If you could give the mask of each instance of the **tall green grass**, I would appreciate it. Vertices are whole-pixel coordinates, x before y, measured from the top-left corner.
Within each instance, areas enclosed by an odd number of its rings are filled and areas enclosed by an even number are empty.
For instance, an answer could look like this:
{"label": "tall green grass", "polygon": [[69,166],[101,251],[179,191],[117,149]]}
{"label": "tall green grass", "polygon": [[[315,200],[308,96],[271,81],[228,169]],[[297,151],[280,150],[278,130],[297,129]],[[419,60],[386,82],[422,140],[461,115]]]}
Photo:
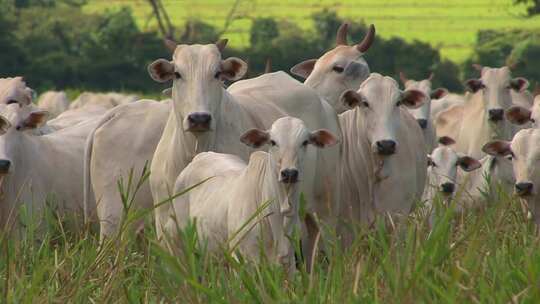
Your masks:
{"label": "tall green grass", "polygon": [[[443,56],[457,62],[465,60],[471,53],[476,37],[477,31],[483,29],[540,29],[540,16],[533,18],[523,18],[526,10],[524,5],[513,5],[513,0],[454,0],[450,1],[436,0],[275,0],[242,0],[236,14],[237,18],[225,34],[236,48],[249,45],[249,31],[253,17],[272,17],[297,23],[303,30],[312,28],[311,14],[326,8],[336,10],[340,16],[356,21],[363,20],[367,23],[374,23],[377,27],[377,34],[383,37],[402,37],[408,41],[419,40],[440,48]],[[201,19],[221,29],[225,23],[225,19],[235,0],[163,0],[163,4],[171,17],[174,24],[181,25],[189,18]],[[151,19],[151,9],[146,0],[90,0],[85,8],[89,12],[101,11],[127,6],[132,8],[140,26],[144,28],[155,27],[155,20]]]}
{"label": "tall green grass", "polygon": [[[460,303],[537,303],[540,299],[540,251],[538,239],[533,235],[533,225],[527,221],[517,201],[503,194],[485,210],[457,217],[451,207],[437,214],[433,231],[428,228],[426,217],[420,212],[412,215],[406,222],[396,227],[380,221],[370,230],[357,229],[357,237],[351,247],[343,249],[336,237],[321,240],[324,251],[316,256],[313,271],[309,273],[301,262],[292,276],[263,258],[258,266],[224,249],[222,253],[209,253],[203,242],[199,242],[195,225],[189,225],[180,232],[175,253],[171,254],[159,245],[152,227],[151,212],[132,209],[130,205],[142,180],[148,178],[146,173],[137,182],[132,178],[119,182],[126,213],[118,234],[100,244],[96,233],[89,227],[78,233],[69,232],[65,229],[63,220],[52,208],[45,213],[44,227],[37,238],[37,226],[28,221],[20,237],[9,237],[4,232],[0,238],[0,286],[2,303],[224,303]],[[134,234],[130,226],[143,217],[149,228],[142,234]]]}

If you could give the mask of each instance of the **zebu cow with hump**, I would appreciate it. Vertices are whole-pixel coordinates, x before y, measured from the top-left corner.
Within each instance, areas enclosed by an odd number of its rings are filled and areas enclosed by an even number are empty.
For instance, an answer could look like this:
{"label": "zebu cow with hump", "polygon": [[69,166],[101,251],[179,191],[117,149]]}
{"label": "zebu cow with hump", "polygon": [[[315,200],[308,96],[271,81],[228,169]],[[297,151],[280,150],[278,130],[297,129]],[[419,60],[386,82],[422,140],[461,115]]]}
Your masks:
{"label": "zebu cow with hump", "polygon": [[65,92],[61,91],[47,91],[40,96],[37,104],[39,108],[48,112],[49,114],[49,119],[53,119],[65,111],[69,108],[69,101]]}
{"label": "zebu cow with hump", "polygon": [[[436,123],[437,127],[437,134],[441,136],[445,135],[456,139],[456,150],[478,159],[485,155],[482,151],[483,144],[493,139],[510,139],[517,129],[505,119],[504,111],[512,106],[511,90],[521,92],[527,88],[528,82],[523,78],[511,78],[511,73],[509,67],[496,68],[482,67],[476,66],[481,72],[481,77],[477,79],[470,79],[465,83],[471,92],[465,96],[465,104],[451,107],[438,115]],[[449,130],[448,125],[453,126],[451,130],[458,130],[453,134],[446,134]]]}
{"label": "zebu cow with hump", "polygon": [[433,73],[426,79],[419,81],[408,79],[404,73],[400,71],[400,78],[406,90],[409,89],[413,89],[421,91],[425,94],[426,98],[421,107],[414,109],[409,109],[410,112],[417,121],[422,130],[426,144],[426,149],[429,154],[436,146],[437,136],[436,137],[435,127],[431,115],[431,103],[432,99],[439,99],[449,93],[446,89],[440,88],[432,90],[432,79],[434,75]]}
{"label": "zebu cow with hump", "polygon": [[[46,202],[49,201],[56,212],[71,219],[82,219],[82,197],[84,144],[87,136],[97,121],[79,125],[49,134],[38,136],[34,135],[30,132],[41,126],[46,120],[47,112],[16,104],[0,105],[0,172],[2,196],[0,199],[2,226],[19,223],[18,218],[20,208],[24,205],[29,215],[28,219],[37,220],[36,227],[42,227]],[[94,209],[94,203],[91,197],[88,203]],[[82,226],[75,226],[74,229],[78,229]]]}
{"label": "zebu cow with hump", "polygon": [[400,91],[397,83],[394,79],[374,73],[363,83],[358,91],[347,91],[343,93],[341,101],[352,109],[340,115],[343,142],[342,179],[341,177],[343,204],[341,219],[352,223],[359,221],[364,225],[371,225],[377,215],[406,216],[411,212],[414,203],[421,198],[425,183],[427,167],[424,138],[420,126],[406,108],[419,108],[426,98],[425,94],[417,90]]}
{"label": "zebu cow with hump", "polygon": [[177,239],[178,227],[184,227],[190,219],[196,219],[199,234],[202,240],[208,241],[208,248],[212,251],[229,247],[233,248],[237,246],[241,253],[251,259],[258,260],[262,252],[273,262],[281,264],[291,272],[295,268],[294,246],[292,239],[294,230],[299,231],[299,207],[300,191],[299,182],[305,177],[304,166],[308,146],[312,145],[320,149],[337,143],[336,137],[326,130],[309,131],[301,120],[290,117],[282,117],[274,122],[269,130],[250,129],[241,136],[241,141],[255,148],[269,144],[269,152],[256,151],[252,154],[248,163],[236,156],[209,152],[198,154],[176,179],[175,192],[179,192],[198,183],[203,183],[185,194],[174,199],[165,227],[166,233],[172,240]]}
{"label": "zebu cow with hump", "polygon": [[536,233],[540,235],[540,129],[535,128],[520,130],[511,141],[493,141],[486,144],[483,149],[487,154],[503,157],[511,157],[512,164],[515,177],[514,191],[525,202],[532,214],[536,227]]}

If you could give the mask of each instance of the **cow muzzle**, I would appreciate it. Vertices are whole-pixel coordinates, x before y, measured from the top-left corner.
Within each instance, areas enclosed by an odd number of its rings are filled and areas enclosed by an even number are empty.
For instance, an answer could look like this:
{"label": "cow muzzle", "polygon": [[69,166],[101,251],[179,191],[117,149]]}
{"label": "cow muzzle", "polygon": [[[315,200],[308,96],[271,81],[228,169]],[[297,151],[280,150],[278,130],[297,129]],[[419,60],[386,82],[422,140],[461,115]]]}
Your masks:
{"label": "cow muzzle", "polygon": [[10,168],[11,162],[8,160],[3,159],[1,160],[0,161],[0,175],[4,175],[8,173]]}
{"label": "cow muzzle", "polygon": [[524,197],[529,196],[532,194],[533,188],[533,184],[530,182],[520,182],[515,184],[515,191],[518,196]]}
{"label": "cow muzzle", "polygon": [[187,119],[188,125],[188,131],[193,132],[206,132],[210,130],[210,129],[212,118],[211,114],[204,112],[196,112],[188,115]]}
{"label": "cow muzzle", "polygon": [[417,119],[417,121],[418,123],[421,128],[422,129],[426,129],[428,124],[428,123],[427,119]]}
{"label": "cow muzzle", "polygon": [[504,110],[502,109],[489,109],[488,112],[489,120],[493,122],[498,122],[503,120],[504,118]]}
{"label": "cow muzzle", "polygon": [[291,184],[299,182],[298,181],[299,173],[297,169],[293,169],[287,168],[289,169],[285,169],[281,170],[280,175],[280,182],[287,184]]}
{"label": "cow muzzle", "polygon": [[381,140],[376,142],[376,146],[377,152],[380,155],[391,155],[395,153],[396,151],[396,142],[392,140]]}
{"label": "cow muzzle", "polygon": [[455,189],[455,185],[454,183],[446,182],[448,183],[444,183],[441,185],[441,189],[442,193],[449,195],[453,193]]}

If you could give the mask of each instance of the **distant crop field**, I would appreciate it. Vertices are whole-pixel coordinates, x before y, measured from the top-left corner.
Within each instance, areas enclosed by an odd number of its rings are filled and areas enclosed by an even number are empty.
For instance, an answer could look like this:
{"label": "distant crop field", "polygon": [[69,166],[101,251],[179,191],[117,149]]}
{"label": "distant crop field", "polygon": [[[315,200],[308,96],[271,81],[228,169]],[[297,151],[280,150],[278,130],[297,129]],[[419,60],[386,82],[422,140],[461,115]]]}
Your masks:
{"label": "distant crop field", "polygon": [[[240,2],[235,14],[237,18],[225,34],[231,41],[231,45],[241,47],[249,45],[249,29],[253,18],[263,16],[292,21],[298,24],[304,29],[312,27],[310,15],[325,8],[336,10],[340,16],[353,20],[363,20],[367,23],[375,23],[378,34],[385,38],[397,36],[410,41],[415,39],[426,42],[440,49],[443,56],[457,62],[463,61],[470,54],[478,29],[540,29],[540,16],[533,18],[524,17],[525,7],[512,5],[512,0],[452,0],[448,1],[432,0],[310,0],[245,0]],[[234,0],[163,0],[163,3],[174,23],[180,26],[187,18],[199,18],[222,29]],[[140,26],[144,29],[155,25],[148,2],[144,0],[89,0],[86,10],[91,12],[128,6],[132,8]]]}

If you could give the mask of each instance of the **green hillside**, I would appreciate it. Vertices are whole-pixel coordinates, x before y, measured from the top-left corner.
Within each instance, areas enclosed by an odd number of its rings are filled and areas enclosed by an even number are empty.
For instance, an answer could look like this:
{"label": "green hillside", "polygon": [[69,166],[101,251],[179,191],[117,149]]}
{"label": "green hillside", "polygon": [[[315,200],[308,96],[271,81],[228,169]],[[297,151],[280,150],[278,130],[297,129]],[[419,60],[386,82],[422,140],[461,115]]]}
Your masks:
{"label": "green hillside", "polygon": [[[384,37],[399,36],[409,41],[416,39],[427,42],[441,49],[442,55],[458,62],[465,60],[470,51],[478,29],[504,29],[509,28],[532,29],[540,29],[540,17],[530,18],[523,17],[525,10],[523,6],[512,6],[512,0],[453,0],[449,1],[427,0],[327,0],[311,1],[289,0],[242,0],[236,12],[237,18],[229,28],[226,35],[236,47],[249,44],[248,33],[252,17],[269,16],[279,19],[285,19],[299,24],[304,28],[310,28],[310,14],[325,8],[335,9],[342,16],[357,20],[364,19],[366,23],[375,23],[379,34]],[[205,1],[185,0],[162,0],[175,24],[181,24],[188,18],[199,18],[219,27],[223,27],[227,15],[235,0],[209,0]],[[146,0],[89,0],[86,11],[100,11],[130,5],[142,28],[153,27],[155,21],[151,19],[150,6]]]}

